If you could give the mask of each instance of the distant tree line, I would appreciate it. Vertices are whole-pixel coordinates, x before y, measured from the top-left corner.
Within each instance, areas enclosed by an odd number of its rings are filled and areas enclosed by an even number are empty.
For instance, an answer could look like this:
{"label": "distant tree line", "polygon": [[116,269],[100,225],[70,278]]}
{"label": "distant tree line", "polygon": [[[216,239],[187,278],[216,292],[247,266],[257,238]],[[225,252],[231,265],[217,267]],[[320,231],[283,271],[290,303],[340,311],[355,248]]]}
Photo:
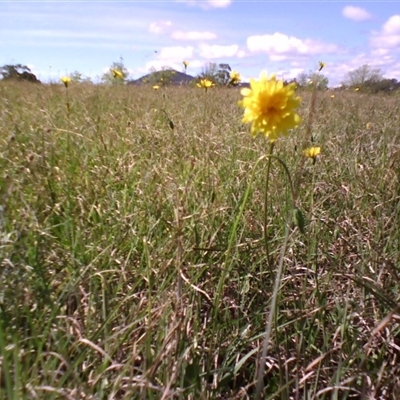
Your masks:
{"label": "distant tree line", "polygon": [[[208,79],[218,86],[225,86],[229,84],[231,69],[230,65],[225,63],[218,63],[211,62],[205,65],[200,73],[196,77],[192,77],[186,74],[186,68],[189,62],[184,62],[185,68],[184,74],[166,66],[162,67],[158,72],[155,68],[151,69],[149,74],[135,81],[128,81],[129,71],[125,66],[122,56],[118,62],[113,62],[109,69],[101,76],[101,82],[105,84],[146,83],[156,86],[164,86],[174,84],[194,84],[202,79]],[[400,89],[400,80],[384,78],[380,69],[366,64],[356,69],[348,72],[345,76],[341,84],[341,89],[357,89],[357,91],[368,93],[378,93],[380,92],[389,93]],[[37,83],[41,83],[27,66],[19,64],[0,66],[0,74],[3,80],[17,80]],[[329,81],[327,77],[319,72],[311,71],[309,73],[302,72],[293,80],[300,88],[312,90],[315,86],[318,89],[324,90],[328,88]],[[72,82],[79,83],[93,83],[89,78],[85,77],[78,70],[69,75]]]}
{"label": "distant tree line", "polygon": [[31,82],[36,83],[41,83],[37,78],[31,71],[29,67],[19,64],[14,65],[5,65],[0,68],[0,72],[3,80],[19,80]]}
{"label": "distant tree line", "polygon": [[346,74],[345,78],[342,82],[342,87],[345,88],[354,89],[358,88],[360,91],[369,93],[388,92],[394,91],[400,88],[400,82],[395,79],[390,79],[384,78],[380,69],[378,68],[374,68],[367,64],[366,64],[356,69],[351,71]]}
{"label": "distant tree line", "polygon": [[218,64],[211,62],[202,68],[201,72],[197,78],[200,79],[207,79],[211,81],[215,84],[221,86],[225,86],[229,83],[230,77],[231,68],[229,64],[223,63]]}
{"label": "distant tree line", "polygon": [[294,80],[298,87],[305,89],[310,89],[310,90],[314,88],[314,85],[318,89],[324,90],[328,88],[329,81],[326,76],[318,72],[310,71],[309,73],[303,72],[299,73]]}

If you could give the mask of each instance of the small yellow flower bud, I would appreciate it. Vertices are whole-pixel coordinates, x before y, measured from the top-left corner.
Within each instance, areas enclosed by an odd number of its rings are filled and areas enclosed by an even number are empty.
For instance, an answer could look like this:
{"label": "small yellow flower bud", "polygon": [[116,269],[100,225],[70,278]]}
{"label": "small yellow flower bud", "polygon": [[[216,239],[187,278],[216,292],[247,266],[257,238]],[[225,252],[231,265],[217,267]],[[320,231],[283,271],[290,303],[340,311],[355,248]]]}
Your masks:
{"label": "small yellow flower bud", "polygon": [[71,79],[71,78],[67,76],[64,76],[59,79],[62,81],[66,88],[67,88],[69,83],[70,83]]}

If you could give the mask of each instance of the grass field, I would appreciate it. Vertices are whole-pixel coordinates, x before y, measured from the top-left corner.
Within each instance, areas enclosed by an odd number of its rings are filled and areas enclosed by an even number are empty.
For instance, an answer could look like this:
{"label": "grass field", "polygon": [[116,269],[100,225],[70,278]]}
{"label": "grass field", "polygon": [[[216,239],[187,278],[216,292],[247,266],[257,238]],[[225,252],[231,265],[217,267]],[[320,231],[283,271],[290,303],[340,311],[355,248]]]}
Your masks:
{"label": "grass field", "polygon": [[[166,88],[155,91],[146,87],[115,87],[72,85],[68,88],[68,112],[65,86],[0,83],[0,242],[0,399],[253,399],[260,355],[291,199],[286,175],[278,162],[272,161],[267,217],[271,266],[267,261],[263,236],[265,186],[267,159],[255,164],[270,148],[264,137],[252,138],[237,103],[241,96],[237,89]],[[310,144],[322,147],[315,164],[302,153],[311,93],[300,93],[302,123],[292,136],[278,140],[274,152],[285,162],[298,189],[297,206],[303,211],[306,222],[304,235],[292,224],[283,263],[284,268],[265,371],[263,399],[400,399],[400,96],[375,96],[352,92],[318,93]]]}

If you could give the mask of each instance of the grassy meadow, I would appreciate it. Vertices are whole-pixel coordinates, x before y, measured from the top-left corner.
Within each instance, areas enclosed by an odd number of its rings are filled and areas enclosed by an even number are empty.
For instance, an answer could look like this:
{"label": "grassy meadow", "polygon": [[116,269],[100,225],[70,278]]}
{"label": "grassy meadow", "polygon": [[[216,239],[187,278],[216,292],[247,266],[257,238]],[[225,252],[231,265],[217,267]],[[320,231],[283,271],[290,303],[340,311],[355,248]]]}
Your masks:
{"label": "grassy meadow", "polygon": [[[265,137],[252,138],[242,120],[243,110],[236,104],[241,97],[239,89],[166,87],[155,91],[150,87],[69,85],[40,85],[0,82],[0,399],[254,399],[261,349],[291,201],[287,175],[278,160],[272,160],[267,217],[270,263],[266,255],[263,233],[267,159],[256,161],[270,150]],[[291,223],[275,319],[265,366],[263,399],[400,399],[400,95],[372,95],[342,91],[333,93],[318,92],[311,132],[313,141],[307,135],[311,92],[300,92],[303,122],[291,135],[276,142],[274,153],[286,163],[297,192],[297,205],[303,212],[306,221],[304,234]],[[316,162],[303,156],[303,143],[322,147]]]}

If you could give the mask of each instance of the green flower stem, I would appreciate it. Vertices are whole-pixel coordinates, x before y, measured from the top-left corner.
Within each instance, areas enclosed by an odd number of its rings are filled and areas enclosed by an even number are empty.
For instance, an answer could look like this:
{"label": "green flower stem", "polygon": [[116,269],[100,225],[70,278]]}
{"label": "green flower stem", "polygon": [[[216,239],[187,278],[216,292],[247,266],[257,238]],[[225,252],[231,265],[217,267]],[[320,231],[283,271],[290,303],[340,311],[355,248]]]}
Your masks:
{"label": "green flower stem", "polygon": [[[269,157],[267,166],[266,181],[265,191],[264,210],[264,226],[263,224],[264,236],[265,248],[267,260],[268,267],[270,271],[271,274],[272,272],[272,266],[269,249],[268,240],[268,202],[269,198],[268,196],[269,182],[271,165],[272,161],[272,157]],[[271,143],[270,141],[270,146],[269,155],[272,155],[274,148],[275,143],[273,140]]]}
{"label": "green flower stem", "polygon": [[[313,119],[315,111],[317,95],[317,86],[319,82],[321,68],[317,73],[317,82],[313,82],[313,88],[308,116],[308,120],[306,126],[305,137],[302,138],[302,144],[300,142],[301,150],[304,150],[307,146],[308,140],[312,143],[315,141],[312,135],[312,131]],[[295,179],[296,183],[296,195],[299,190],[301,178],[304,166],[305,158],[303,158],[298,169],[297,176]],[[299,141],[301,142],[301,137]],[[295,149],[298,147],[296,145]]]}
{"label": "green flower stem", "polygon": [[304,149],[308,140],[312,143],[313,141],[313,137],[311,133],[313,123],[313,119],[315,111],[316,100],[317,96],[317,87],[319,83],[320,78],[320,74],[321,68],[317,73],[316,78],[313,83],[313,89],[312,93],[310,106],[308,118],[306,129],[306,133],[305,142],[303,145],[303,149]]}
{"label": "green flower stem", "polygon": [[[233,224],[229,237],[228,245],[225,256],[222,273],[218,285],[214,301],[214,320],[215,328],[218,320],[217,315],[220,310],[218,306],[222,295],[224,285],[228,275],[231,271],[232,267],[230,264],[230,257],[233,246],[235,242],[237,229],[245,208],[250,192],[255,173],[261,161],[267,158],[269,159],[276,159],[281,165],[285,171],[289,184],[292,196],[292,211],[290,214],[290,218],[292,218],[293,211],[296,207],[295,195],[294,188],[289,169],[283,160],[277,156],[272,154],[268,154],[260,157],[256,162],[253,169],[248,186],[242,200],[240,207]],[[286,235],[290,233],[288,230],[285,235],[285,240],[287,241]],[[284,253],[281,253],[281,258],[283,258]]]}
{"label": "green flower stem", "polygon": [[68,86],[65,86],[66,100],[67,119],[67,149],[68,155],[70,152],[70,144],[71,140],[70,135],[70,110],[69,95]]}
{"label": "green flower stem", "polygon": [[[283,245],[281,249],[278,269],[276,274],[273,294],[265,334],[262,354],[260,358],[260,364],[258,376],[256,399],[258,399],[263,386],[263,376],[265,368],[265,362],[267,354],[269,341],[275,316],[277,312],[277,300],[283,269],[283,261],[290,233],[290,222],[292,221],[295,209],[295,195],[294,188],[290,173],[288,168],[284,161],[277,156],[271,154],[260,157],[256,162],[251,175],[250,180],[240,205],[239,211],[234,221],[229,237],[228,247],[226,251],[221,276],[219,280],[217,290],[214,298],[213,309],[213,332],[218,331],[218,315],[222,309],[219,306],[220,301],[223,294],[223,290],[226,280],[232,269],[232,265],[230,262],[230,257],[233,245],[236,241],[236,235],[239,223],[242,217],[250,192],[255,172],[260,162],[268,157],[269,163],[272,158],[276,159],[281,165],[285,171],[290,186],[292,203],[292,209],[287,219]],[[215,347],[219,346],[219,338],[216,334],[214,342]]]}
{"label": "green flower stem", "polygon": [[314,249],[313,253],[314,253],[315,269],[315,274],[316,290],[318,294],[319,292],[319,283],[317,271],[317,261],[316,263],[317,255],[317,251],[318,247],[317,242],[316,228],[315,225],[312,220],[313,219],[314,209],[314,199],[315,177],[315,164],[316,158],[314,158],[313,161],[312,185],[311,189],[310,210],[310,217],[311,233],[313,240],[313,244],[312,248]]}
{"label": "green flower stem", "polygon": [[261,392],[264,386],[264,379],[265,364],[267,356],[270,338],[271,335],[273,322],[277,313],[277,302],[280,285],[281,281],[281,277],[283,273],[283,261],[287,246],[290,233],[290,222],[293,218],[294,206],[288,217],[286,224],[284,240],[281,250],[279,262],[275,280],[273,293],[271,302],[270,311],[268,315],[263,343],[262,353],[260,358],[257,379],[255,398],[256,400],[260,399]]}
{"label": "green flower stem", "polygon": [[315,178],[315,161],[316,159],[314,157],[313,162],[313,167],[312,180],[312,184],[311,197],[310,202],[311,218],[313,214],[314,202],[314,196]]}

